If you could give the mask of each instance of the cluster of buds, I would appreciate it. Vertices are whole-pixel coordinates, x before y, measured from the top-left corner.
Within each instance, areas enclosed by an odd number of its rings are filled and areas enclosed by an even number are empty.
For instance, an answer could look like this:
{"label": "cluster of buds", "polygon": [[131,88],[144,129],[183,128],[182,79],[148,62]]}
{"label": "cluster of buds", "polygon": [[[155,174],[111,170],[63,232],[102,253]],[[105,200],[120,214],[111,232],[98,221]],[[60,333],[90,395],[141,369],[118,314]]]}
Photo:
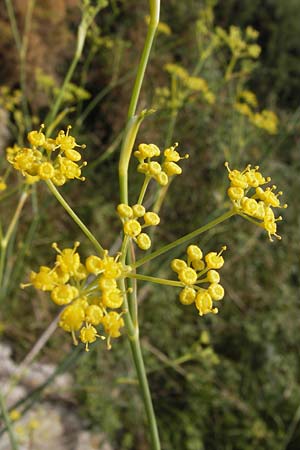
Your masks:
{"label": "cluster of buds", "polygon": [[188,153],[183,157],[175,150],[178,145],[177,143],[173,146],[164,150],[164,159],[162,165],[157,161],[152,161],[152,158],[158,157],[162,154],[160,150],[155,144],[145,144],[143,143],[139,145],[138,150],[134,152],[134,156],[138,159],[139,163],[137,170],[142,173],[149,177],[154,179],[162,186],[167,185],[169,181],[169,177],[182,174],[182,168],[176,163],[181,159],[185,159],[189,157]]}
{"label": "cluster of buds", "polygon": [[270,134],[276,134],[278,130],[278,126],[279,122],[277,115],[273,111],[265,109],[261,111],[257,111],[258,105],[256,95],[252,91],[244,90],[239,93],[238,98],[234,105],[235,110],[241,114],[247,117],[251,123],[257,127],[265,130]]}
{"label": "cluster of buds", "polygon": [[[210,313],[217,313],[218,309],[213,306],[213,301],[220,301],[224,296],[224,288],[219,284],[220,278],[218,271],[224,264],[224,260],[222,254],[226,247],[223,247],[219,253],[213,252],[209,252],[203,257],[203,253],[199,247],[195,245],[190,245],[187,249],[187,262],[182,259],[174,259],[171,263],[171,269],[178,274],[178,278],[183,288],[180,293],[179,298],[181,303],[185,305],[189,305],[194,303],[199,312],[200,316]],[[209,284],[206,288],[198,285]]]}
{"label": "cluster of buds", "polygon": [[266,230],[272,242],[272,234],[281,240],[280,236],[276,234],[277,228],[276,222],[282,220],[281,216],[276,218],[272,208],[287,208],[287,204],[281,205],[279,198],[282,194],[281,190],[277,193],[273,192],[278,188],[274,185],[264,189],[260,186],[267,184],[271,181],[270,177],[265,178],[258,170],[259,166],[252,168],[249,164],[243,171],[235,170],[230,170],[228,163],[226,161],[225,165],[229,173],[228,175],[231,185],[227,191],[228,195],[232,202],[238,214],[242,215],[250,216],[255,223]]}
{"label": "cluster of buds", "polygon": [[[151,240],[148,234],[142,232],[143,229],[150,226],[156,226],[160,223],[160,219],[158,215],[154,212],[150,211],[146,211],[144,206],[140,204],[136,204],[132,206],[127,205],[122,203],[117,206],[117,211],[119,216],[123,223],[123,230],[125,235],[130,237],[135,241],[139,248],[143,250],[148,250],[151,245]],[[144,223],[142,224],[138,221],[142,218]]]}
{"label": "cluster of buds", "polygon": [[[41,266],[38,272],[31,271],[30,276],[30,283],[21,285],[24,287],[32,285],[37,289],[50,292],[51,300],[57,305],[64,307],[60,315],[59,326],[64,330],[72,334],[74,343],[77,344],[76,332],[80,341],[85,344],[86,348],[98,338],[105,339],[98,331],[96,327],[102,325],[107,338],[107,344],[109,349],[111,338],[120,337],[120,330],[124,325],[121,311],[115,311],[123,305],[123,294],[117,286],[117,279],[123,276],[124,272],[122,264],[115,258],[109,256],[107,250],[102,258],[91,254],[86,260],[85,264],[81,263],[79,254],[77,250],[80,242],[76,242],[72,248],[59,249],[55,242],[52,246],[58,253],[53,267]],[[90,274],[96,275],[93,282],[87,283]]]}
{"label": "cluster of buds", "polygon": [[62,130],[58,133],[55,139],[47,138],[42,131],[44,127],[43,124],[39,131],[32,131],[28,133],[28,140],[31,145],[31,148],[14,145],[14,147],[8,147],[6,152],[8,161],[14,168],[22,173],[26,178],[26,182],[30,184],[34,183],[40,180],[51,180],[55,185],[60,186],[64,185],[67,180],[73,179],[86,180],[81,175],[81,168],[87,165],[86,161],[79,165],[82,156],[74,147],[85,148],[85,145],[78,145],[74,137],[69,134],[71,126],[68,127],[66,133]]}
{"label": "cluster of buds", "polygon": [[238,26],[231,25],[228,32],[220,27],[217,27],[216,30],[217,36],[228,46],[235,58],[250,58],[257,59],[261,52],[261,47],[254,42],[258,39],[259,34],[257,30],[248,25],[244,33]]}

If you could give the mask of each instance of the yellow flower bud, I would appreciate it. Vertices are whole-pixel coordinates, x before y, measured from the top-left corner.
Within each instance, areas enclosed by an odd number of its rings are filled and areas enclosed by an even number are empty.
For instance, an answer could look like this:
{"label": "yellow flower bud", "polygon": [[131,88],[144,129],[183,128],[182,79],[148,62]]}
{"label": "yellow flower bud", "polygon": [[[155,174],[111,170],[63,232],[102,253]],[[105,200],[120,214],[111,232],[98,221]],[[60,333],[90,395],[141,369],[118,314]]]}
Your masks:
{"label": "yellow flower bud", "polygon": [[196,292],[193,288],[189,287],[185,287],[180,293],[179,295],[180,301],[183,305],[188,305],[192,304],[195,300],[196,296]]}
{"label": "yellow flower bud", "polygon": [[103,311],[98,305],[94,304],[92,304],[87,307],[85,311],[85,321],[95,326],[99,325],[100,324],[103,317]]}
{"label": "yellow flower bud", "polygon": [[148,250],[151,246],[151,240],[149,236],[145,233],[142,233],[137,237],[136,242],[139,248],[143,250]]}
{"label": "yellow flower bud", "polygon": [[220,277],[219,273],[215,270],[209,270],[207,273],[207,279],[209,283],[218,283],[220,281]]}
{"label": "yellow flower bud", "polygon": [[144,216],[144,221],[147,226],[155,226],[159,224],[160,223],[160,219],[158,215],[159,214],[157,214],[153,212],[146,212]]}
{"label": "yellow flower bud", "polygon": [[180,271],[188,267],[185,261],[180,259],[174,259],[173,261],[172,259],[171,266],[172,270],[178,273]]}
{"label": "yellow flower bud", "polygon": [[72,304],[68,306],[62,311],[62,312],[60,316],[59,326],[68,332],[73,332],[79,330],[81,327],[85,317],[85,312],[83,307],[78,304]]}
{"label": "yellow flower bud", "polygon": [[132,206],[132,209],[134,217],[140,218],[140,217],[144,216],[144,215],[146,211],[143,205],[139,204],[137,204]]}
{"label": "yellow flower bud", "polygon": [[161,165],[157,162],[151,161],[149,164],[148,168],[149,172],[152,176],[154,176],[158,175],[161,171],[162,170]]}
{"label": "yellow flower bud", "polygon": [[125,204],[122,203],[117,206],[117,211],[120,217],[123,218],[127,218],[129,219],[133,217],[133,211],[131,207],[129,205]]}
{"label": "yellow flower bud", "polygon": [[203,256],[203,254],[201,250],[198,246],[194,245],[190,245],[189,247],[188,245],[187,251],[188,259],[189,257],[190,261],[199,260],[201,260]]}
{"label": "yellow flower bud", "polygon": [[51,179],[54,175],[55,174],[55,170],[53,166],[50,162],[45,162],[41,164],[40,163],[38,170],[38,174],[40,178],[44,180]]}
{"label": "yellow flower bud", "polygon": [[105,291],[106,290],[112,290],[116,288],[117,287],[117,283],[115,279],[113,278],[106,278],[105,276],[101,276],[98,281],[98,284],[101,290]]}
{"label": "yellow flower bud", "polygon": [[140,224],[137,220],[133,219],[131,219],[124,223],[124,233],[129,236],[131,237],[135,237],[139,235],[140,234],[142,229]]}
{"label": "yellow flower bud", "polygon": [[103,291],[102,302],[105,307],[114,309],[117,308],[121,307],[123,303],[123,297],[122,292],[118,289],[116,288],[112,290],[107,290]]}
{"label": "yellow flower bud", "polygon": [[228,195],[231,200],[240,200],[243,198],[244,194],[244,189],[240,187],[238,187],[232,186],[234,187],[230,187],[227,191]]}
{"label": "yellow flower bud", "polygon": [[187,285],[191,285],[197,282],[197,275],[196,271],[191,268],[187,267],[188,268],[181,269],[178,273],[178,277],[181,282]]}
{"label": "yellow flower bud", "polygon": [[168,161],[163,163],[163,169],[164,171],[168,176],[179,175],[182,173],[182,170],[180,166],[174,162],[168,162]]}
{"label": "yellow flower bud", "polygon": [[221,254],[225,249],[226,251],[226,246],[224,246],[221,251],[217,254],[216,252],[212,252],[208,253],[205,257],[205,261],[209,269],[220,269],[224,264],[224,260]]}
{"label": "yellow flower bud", "polygon": [[67,284],[65,285],[61,285],[57,286],[52,290],[51,295],[51,300],[58,305],[65,305],[71,302],[74,298],[78,296],[79,293],[77,288],[73,286]]}
{"label": "yellow flower bud", "polygon": [[213,305],[212,299],[209,293],[205,290],[206,291],[199,291],[196,297],[195,302],[197,308],[199,312],[199,315],[202,316],[209,313],[214,313],[215,315],[218,311],[218,309],[212,307]]}
{"label": "yellow flower bud", "polygon": [[41,132],[36,131],[32,131],[28,133],[27,137],[30,144],[37,147],[39,146],[43,146],[43,145],[45,142],[45,135]]}
{"label": "yellow flower bud", "polygon": [[220,284],[216,283],[211,283],[208,289],[208,292],[213,300],[218,301],[224,298],[224,289]]}
{"label": "yellow flower bud", "polygon": [[111,310],[108,314],[103,317],[102,321],[105,331],[110,337],[115,338],[119,337],[121,334],[119,330],[124,326],[124,321],[117,312]]}
{"label": "yellow flower bud", "polygon": [[166,186],[167,185],[169,180],[167,174],[163,171],[159,173],[155,178],[158,183],[162,186]]}
{"label": "yellow flower bud", "polygon": [[85,264],[87,269],[89,273],[97,274],[104,270],[103,260],[101,258],[94,255],[91,255],[86,259]]}

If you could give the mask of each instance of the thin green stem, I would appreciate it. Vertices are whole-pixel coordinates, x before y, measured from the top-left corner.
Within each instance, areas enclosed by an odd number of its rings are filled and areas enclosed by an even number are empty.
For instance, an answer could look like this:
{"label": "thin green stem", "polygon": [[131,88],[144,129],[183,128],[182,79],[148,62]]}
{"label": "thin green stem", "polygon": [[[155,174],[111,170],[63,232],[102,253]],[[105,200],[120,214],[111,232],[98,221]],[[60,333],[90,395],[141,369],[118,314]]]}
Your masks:
{"label": "thin green stem", "polygon": [[[130,314],[134,325],[136,328],[138,325],[138,310],[137,289],[137,283],[136,279],[132,278],[129,278],[128,281],[129,290],[128,293],[128,302]],[[131,239],[128,255],[128,261],[131,266],[136,260],[135,255],[135,250],[133,241]]]}
{"label": "thin green stem", "polygon": [[140,342],[138,338],[129,341],[133,358],[135,365],[136,371],[138,378],[147,417],[149,423],[151,440],[153,450],[159,450],[161,449],[159,436],[156,422],[154,409],[153,406],[144,363],[141,348]]}
{"label": "thin green stem", "polygon": [[126,276],[129,278],[131,278],[141,280],[148,282],[165,285],[177,287],[184,287],[184,284],[178,281],[174,281],[166,279],[159,278],[140,274],[131,273]]}
{"label": "thin green stem", "polygon": [[144,199],[145,194],[149,183],[151,179],[152,178],[148,175],[146,175],[138,198],[137,204],[142,204]]}
{"label": "thin green stem", "polygon": [[[145,44],[139,64],[130,102],[128,113],[128,119],[124,135],[119,164],[120,203],[128,203],[128,171],[130,158],[140,124],[147,113],[146,111],[137,116],[135,115],[142,84],[156,30],[159,20],[160,0],[149,0],[150,8],[150,22],[148,28]],[[127,294],[125,294],[125,306],[128,310],[124,317],[125,322],[134,363],[141,390],[142,396],[150,430],[151,441],[153,450],[160,450],[160,443],[154,410],[153,407],[140,345],[137,317],[137,299],[135,289],[130,294],[130,311],[129,308]],[[128,247],[128,240],[125,236],[122,247],[122,260],[124,263],[127,259]],[[140,200],[142,200],[147,186],[144,182],[140,196]],[[125,280],[122,280],[120,287],[124,293],[126,291]],[[131,312],[135,318],[135,323],[132,319]]]}
{"label": "thin green stem", "polygon": [[76,52],[73,58],[66,75],[61,88],[59,89],[58,94],[54,103],[45,121],[46,121],[47,127],[52,125],[52,124],[55,119],[62,102],[64,93],[68,84],[70,81],[72,77],[81,55],[80,55]]}
{"label": "thin green stem", "polygon": [[7,411],[4,399],[1,390],[0,392],[0,407],[3,419],[4,419],[4,423],[8,432],[9,438],[10,440],[11,450],[18,450],[19,448],[16,438],[13,431],[11,422],[8,414]]}
{"label": "thin green stem", "polygon": [[172,141],[173,136],[178,115],[178,109],[173,109],[171,113],[171,117],[169,123],[167,132],[167,136],[165,142],[165,146],[166,148],[170,146]]}
{"label": "thin green stem", "polygon": [[87,237],[94,246],[101,256],[104,254],[104,249],[92,233],[76,214],[67,202],[59,192],[54,185],[50,180],[47,180],[46,183],[48,187],[51,192],[66,211]]}
{"label": "thin green stem", "polygon": [[138,332],[137,328],[134,326],[129,310],[128,300],[127,295],[125,282],[124,278],[122,278],[118,280],[118,285],[119,289],[123,292],[124,301],[123,305],[124,315],[124,319],[127,332],[127,336],[130,342],[135,339]]}
{"label": "thin green stem", "polygon": [[28,197],[27,191],[23,192],[19,200],[16,210],[8,227],[7,231],[4,236],[1,240],[1,244],[0,267],[0,285],[2,291],[2,284],[6,254],[7,248],[11,237],[17,222],[19,218],[24,205]]}
{"label": "thin green stem", "polygon": [[29,38],[29,34],[32,18],[33,11],[35,2],[35,0],[29,0],[27,9],[26,13],[24,31],[22,39],[22,42],[20,50],[20,82],[22,93],[22,105],[25,122],[27,131],[29,131],[31,127],[31,117],[28,104],[27,90],[26,83],[27,83],[26,78],[26,58],[28,46]]}
{"label": "thin green stem", "polygon": [[215,226],[223,222],[231,217],[236,214],[236,210],[229,210],[223,214],[207,224],[185,235],[171,243],[164,246],[160,248],[154,252],[137,261],[132,267],[137,268],[144,264],[178,246],[185,243],[190,240],[209,230]]}
{"label": "thin green stem", "polygon": [[128,204],[128,173],[129,163],[132,151],[140,125],[142,121],[148,112],[144,111],[138,116],[133,116],[128,122],[125,131],[121,150],[119,164],[119,175],[120,195],[121,203],[125,203]]}
{"label": "thin green stem", "polygon": [[19,30],[16,21],[16,19],[13,6],[11,0],[5,0],[7,10],[10,22],[11,28],[14,38],[15,42],[18,52],[20,52],[21,46],[21,40]]}
{"label": "thin green stem", "polygon": [[158,23],[159,23],[160,5],[160,0],[150,0],[150,20],[149,24],[146,38],[141,58],[139,64],[130,102],[128,113],[128,119],[130,119],[135,115],[138,101],[144,77],[145,72],[148,62],[150,54]]}
{"label": "thin green stem", "polygon": [[234,67],[237,61],[237,57],[234,55],[232,55],[231,59],[227,67],[224,77],[225,81],[229,81],[231,77]]}

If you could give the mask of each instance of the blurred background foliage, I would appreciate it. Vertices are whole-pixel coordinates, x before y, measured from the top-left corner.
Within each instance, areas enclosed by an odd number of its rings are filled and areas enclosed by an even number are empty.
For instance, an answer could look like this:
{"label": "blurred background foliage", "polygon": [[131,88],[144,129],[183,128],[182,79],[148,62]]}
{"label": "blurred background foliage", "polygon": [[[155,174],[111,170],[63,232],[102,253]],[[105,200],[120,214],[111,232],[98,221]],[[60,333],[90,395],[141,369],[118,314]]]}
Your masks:
{"label": "blurred background foliage", "polygon": [[[172,183],[161,209],[162,224],[154,237],[156,247],[173,240],[216,217],[226,206],[227,177],[224,160],[240,170],[248,163],[261,165],[261,171],[275,180],[289,205],[279,229],[283,241],[270,243],[263,231],[237,217],[205,234],[197,242],[205,252],[227,245],[222,280],[226,293],[218,315],[201,318],[190,308],[180,305],[176,289],[140,284],[140,317],[142,341],[164,450],[249,450],[254,448],[268,450],[299,450],[300,444],[299,237],[299,135],[300,49],[299,32],[300,6],[298,0],[238,1],[162,0],[161,20],[164,24],[158,33],[143,87],[139,110],[153,106],[158,110],[143,122],[137,142],[153,142],[162,148],[178,141],[180,151],[191,155],[183,164],[183,174]],[[85,158],[89,163],[85,171],[86,183],[75,182],[63,188],[64,195],[106,248],[117,247],[120,228],[115,212],[118,196],[117,166],[119,149],[137,62],[143,45],[146,29],[147,2],[111,0],[95,20],[79,65],[64,98],[64,108],[69,108],[62,124],[72,123],[74,135],[87,144]],[[30,290],[21,292],[17,285],[27,277],[28,270],[51,260],[50,243],[56,241],[65,247],[81,237],[77,228],[41,185],[27,205],[9,249],[1,316],[2,338],[12,344],[16,360],[21,360],[54,317],[54,309],[43,293],[38,297]],[[77,402],[85,427],[104,429],[115,449],[148,449],[144,415],[125,340],[119,340],[110,353],[99,343],[87,354],[81,353],[74,370]],[[27,56],[27,92],[34,123],[38,127],[57,92],[71,61],[80,11],[77,0],[55,0],[44,2],[37,1],[34,9]],[[20,107],[18,60],[5,7],[3,2],[0,8],[1,139],[2,173],[6,168],[4,149],[25,132]],[[225,72],[231,60],[230,47],[215,41],[218,27],[228,31],[232,24],[244,31],[249,25],[260,32],[257,41],[262,50],[259,58],[238,59],[232,75]],[[42,352],[42,360],[59,363],[64,353],[72,351],[64,333],[57,331]],[[144,268],[148,274],[172,277],[168,262],[185,250],[177,249]],[[253,116],[264,110],[273,110],[280,120],[275,128],[256,126]],[[247,104],[240,96],[245,89],[256,93],[259,106],[253,106],[253,114],[239,112],[235,104]],[[6,211],[13,210],[17,198],[4,192],[1,196],[1,220],[6,224]],[[142,178],[135,170],[135,161],[132,165],[130,196],[136,198]],[[18,24],[23,27],[27,1],[14,1]],[[157,193],[153,185],[148,204],[157,202]],[[11,173],[8,180],[12,190],[19,180]],[[81,252],[89,254],[89,242],[82,241]],[[182,71],[201,80],[193,83]]]}

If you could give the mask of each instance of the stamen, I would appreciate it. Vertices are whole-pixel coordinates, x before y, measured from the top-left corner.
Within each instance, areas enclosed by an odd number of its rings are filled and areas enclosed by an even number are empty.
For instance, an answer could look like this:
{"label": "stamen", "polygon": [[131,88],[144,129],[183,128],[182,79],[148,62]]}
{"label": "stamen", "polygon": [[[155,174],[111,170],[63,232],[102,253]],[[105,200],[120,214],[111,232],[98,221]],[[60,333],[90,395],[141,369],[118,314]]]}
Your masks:
{"label": "stamen", "polygon": [[56,242],[54,242],[53,244],[52,242],[52,247],[57,253],[61,254],[62,253],[58,246]]}

